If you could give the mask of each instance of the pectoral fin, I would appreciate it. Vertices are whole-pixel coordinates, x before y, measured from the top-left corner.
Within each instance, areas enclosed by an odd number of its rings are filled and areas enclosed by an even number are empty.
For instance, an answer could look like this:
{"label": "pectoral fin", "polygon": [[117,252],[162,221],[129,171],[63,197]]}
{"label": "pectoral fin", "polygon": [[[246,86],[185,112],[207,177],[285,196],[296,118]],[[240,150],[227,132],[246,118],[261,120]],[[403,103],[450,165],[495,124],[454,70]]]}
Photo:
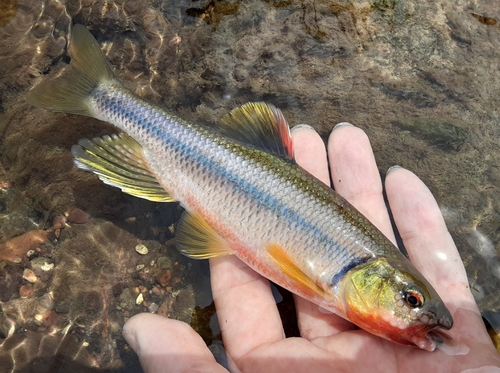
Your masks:
{"label": "pectoral fin", "polygon": [[202,216],[196,213],[189,213],[185,212],[182,216],[177,225],[176,232],[176,245],[178,250],[183,254],[194,259],[206,259],[220,256],[233,254],[228,242],[218,235],[216,231],[204,220]]}
{"label": "pectoral fin", "polygon": [[266,249],[269,256],[273,261],[285,275],[301,287],[311,291],[321,296],[324,296],[324,290],[321,288],[298,267],[292,260],[281,246],[277,244],[272,243],[272,244],[267,245]]}
{"label": "pectoral fin", "polygon": [[124,192],[142,198],[153,201],[166,202],[172,202],[173,200],[159,183],[149,169],[143,155],[142,148],[136,141],[126,134],[123,133],[119,135],[105,136],[101,138],[96,138],[92,140],[84,139],[80,140],[78,145],[73,146],[72,151],[75,165],[79,168],[93,172],[106,184],[120,188]]}

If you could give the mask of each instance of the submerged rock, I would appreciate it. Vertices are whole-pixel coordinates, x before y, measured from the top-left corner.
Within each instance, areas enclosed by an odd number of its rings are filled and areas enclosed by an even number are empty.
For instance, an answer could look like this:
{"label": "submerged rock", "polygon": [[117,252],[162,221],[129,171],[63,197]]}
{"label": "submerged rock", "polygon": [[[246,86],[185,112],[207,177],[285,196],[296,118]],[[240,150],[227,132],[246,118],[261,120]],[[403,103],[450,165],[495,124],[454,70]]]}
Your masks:
{"label": "submerged rock", "polygon": [[43,243],[49,242],[55,239],[54,231],[35,230],[24,233],[20,236],[15,237],[0,245],[0,260],[3,260],[13,262],[19,262],[26,257],[26,254],[31,250],[35,250]]}

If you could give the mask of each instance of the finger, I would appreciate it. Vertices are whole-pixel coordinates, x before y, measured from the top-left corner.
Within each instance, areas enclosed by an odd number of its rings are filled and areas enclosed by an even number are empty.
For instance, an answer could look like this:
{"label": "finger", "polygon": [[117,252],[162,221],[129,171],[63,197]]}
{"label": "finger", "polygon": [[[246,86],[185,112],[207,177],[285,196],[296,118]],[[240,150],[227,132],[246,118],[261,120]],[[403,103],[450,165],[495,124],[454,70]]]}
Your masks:
{"label": "finger", "polygon": [[[395,221],[411,260],[420,273],[431,283],[452,313],[455,319],[455,324],[450,333],[454,335],[461,335],[465,330],[474,331],[475,338],[488,339],[486,332],[474,299],[469,290],[467,276],[462,261],[451,236],[448,231],[440,210],[434,198],[429,190],[419,178],[411,172],[402,168],[398,168],[389,172],[386,178],[386,187],[387,195]],[[466,313],[469,317],[460,317]],[[455,313],[459,307],[461,312]],[[457,315],[461,320],[457,320]]]}
{"label": "finger", "polygon": [[341,126],[337,125],[331,134],[328,143],[328,152],[333,183],[336,191],[345,198],[389,238],[392,242],[396,242],[383,196],[380,176],[369,140],[364,131],[344,122]]}
{"label": "finger", "polygon": [[215,359],[200,336],[188,325],[182,322],[157,315],[142,313],[134,316],[125,323],[123,330],[123,336],[138,356],[145,373],[168,372],[175,373],[196,371],[218,373],[227,372],[223,367],[216,363]]}
{"label": "finger", "polygon": [[326,150],[324,143],[318,133],[311,127],[307,125],[298,125],[293,128],[291,132],[293,140],[294,156],[297,163],[303,168],[327,185],[330,186],[330,180]]}
{"label": "finger", "polygon": [[265,343],[278,341],[284,338],[284,332],[280,316],[268,281],[254,271],[235,256],[228,256],[210,259],[212,291],[225,347],[230,361],[235,361],[257,347]]}
{"label": "finger", "polygon": [[[302,167],[327,185],[330,185],[326,148],[320,136],[312,127],[305,125],[300,125],[292,128],[292,135],[294,147],[294,154],[296,162]],[[312,303],[298,296],[294,296],[297,313],[298,326],[302,337],[310,340],[320,337],[329,336],[339,332],[354,328],[353,324],[338,316],[321,310],[318,305]]]}
{"label": "finger", "polygon": [[401,168],[390,170],[386,178],[386,187],[388,199],[393,213],[396,224],[407,249],[412,262],[422,273],[427,279],[439,286],[447,286],[451,283],[460,283],[464,285],[468,282],[465,270],[455,245],[448,231],[438,205],[429,190],[418,177],[408,170]]}

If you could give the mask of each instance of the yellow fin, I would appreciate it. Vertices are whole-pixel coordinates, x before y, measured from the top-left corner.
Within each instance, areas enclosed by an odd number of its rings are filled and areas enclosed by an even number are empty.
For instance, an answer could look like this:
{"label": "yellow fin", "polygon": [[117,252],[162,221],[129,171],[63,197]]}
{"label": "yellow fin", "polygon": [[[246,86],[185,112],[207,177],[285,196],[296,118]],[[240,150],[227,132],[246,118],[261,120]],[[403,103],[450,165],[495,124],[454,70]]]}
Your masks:
{"label": "yellow fin", "polygon": [[88,99],[93,90],[102,83],[112,81],[118,81],[104,57],[97,42],[90,32],[82,25],[73,25],[71,32],[71,37],[69,47],[69,53],[71,57],[71,65],[69,69],[59,76],[51,79],[47,79],[35,87],[28,93],[27,101],[35,106],[48,110],[92,116],[88,106]]}
{"label": "yellow fin", "polygon": [[286,276],[296,283],[308,289],[321,296],[324,296],[324,290],[320,287],[301,270],[292,260],[281,246],[277,244],[271,243],[266,246],[267,253],[273,261]]}
{"label": "yellow fin", "polygon": [[104,183],[120,188],[124,192],[135,196],[153,201],[166,202],[172,202],[173,200],[158,182],[155,177],[149,170],[144,158],[141,146],[132,138],[123,132],[119,135],[105,136],[101,138],[96,138],[92,140],[84,139],[80,140],[79,144],[72,147],[72,153],[75,159],[75,165],[79,168],[96,173]]}
{"label": "yellow fin", "polygon": [[234,139],[268,152],[289,159],[293,159],[293,146],[289,126],[281,111],[274,106],[261,102],[249,103],[233,110],[223,117],[219,125],[220,131],[225,135]]}
{"label": "yellow fin", "polygon": [[215,232],[215,230],[204,220],[202,216],[196,213],[189,213],[185,212],[178,223],[176,230],[176,245],[178,250],[183,254],[194,259],[206,259],[220,256],[234,254],[227,242]]}

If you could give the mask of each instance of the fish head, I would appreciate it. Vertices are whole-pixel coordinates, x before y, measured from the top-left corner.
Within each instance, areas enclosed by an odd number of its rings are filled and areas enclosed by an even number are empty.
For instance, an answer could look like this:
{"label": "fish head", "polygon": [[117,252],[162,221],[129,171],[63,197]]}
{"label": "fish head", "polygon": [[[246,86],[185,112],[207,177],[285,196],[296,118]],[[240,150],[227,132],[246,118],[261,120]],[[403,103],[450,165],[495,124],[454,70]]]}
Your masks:
{"label": "fish head", "polygon": [[422,349],[433,351],[442,341],[442,337],[434,331],[440,328],[448,330],[453,326],[453,320],[451,314],[437,293],[424,277],[420,274],[406,258],[402,256],[394,258],[374,258],[349,270],[342,279],[339,285],[339,294],[344,303],[346,316],[350,321],[371,333],[398,343],[416,346]]}

